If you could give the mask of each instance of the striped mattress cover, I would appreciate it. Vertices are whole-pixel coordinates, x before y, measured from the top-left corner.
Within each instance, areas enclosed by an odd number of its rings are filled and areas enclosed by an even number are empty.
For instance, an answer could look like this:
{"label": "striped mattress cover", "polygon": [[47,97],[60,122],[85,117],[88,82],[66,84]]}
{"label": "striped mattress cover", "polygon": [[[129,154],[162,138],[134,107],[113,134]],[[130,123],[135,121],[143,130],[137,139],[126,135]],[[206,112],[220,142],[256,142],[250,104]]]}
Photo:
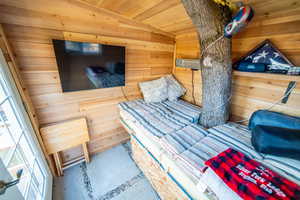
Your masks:
{"label": "striped mattress cover", "polygon": [[282,175],[284,177],[300,185],[300,161],[298,160],[293,159],[284,157],[269,155],[265,155],[264,162],[262,163],[266,165],[266,166]]}
{"label": "striped mattress cover", "polygon": [[242,152],[252,158],[272,169],[288,179],[295,182],[295,183],[300,184],[300,161],[293,159],[277,156],[263,154],[256,152],[251,143],[251,133],[247,127],[245,126],[230,122],[224,125],[223,125],[208,129],[211,134],[208,136],[216,138],[219,137],[219,141],[225,141],[230,144],[231,147],[237,150]]}
{"label": "striped mattress cover", "polygon": [[183,168],[195,177],[195,178],[200,179],[202,175],[205,168],[204,162],[210,158],[217,155],[225,150],[230,147],[234,148],[244,153],[254,159],[258,160],[262,160],[263,156],[255,151],[251,145],[251,134],[245,126],[241,126],[233,123],[228,123],[207,130],[207,135],[201,139],[184,151],[178,154],[176,158],[176,162]]}
{"label": "striped mattress cover", "polygon": [[160,139],[161,146],[174,158],[175,158],[183,152],[187,150],[206,136],[208,135],[208,131],[199,125],[195,124],[191,124],[181,129],[171,133],[164,136]]}
{"label": "striped mattress cover", "polygon": [[146,132],[150,135],[160,138],[165,135],[171,133],[175,131],[183,128],[188,125],[192,123],[198,122],[201,112],[201,108],[180,100],[174,102],[172,101],[167,101],[160,103],[145,103],[142,99],[126,102],[119,103],[120,113],[124,120],[129,120],[145,132]]}
{"label": "striped mattress cover", "polygon": [[184,167],[192,172],[199,177],[199,169],[203,169],[204,165],[204,161],[212,157],[217,155],[225,150],[229,147],[231,147],[247,155],[253,159],[261,163],[290,180],[300,185],[300,161],[294,159],[271,155],[262,154],[257,152],[252,146],[251,141],[251,133],[247,127],[245,126],[230,122],[229,123],[208,129],[209,134],[204,138],[186,151],[180,154],[179,159]]}
{"label": "striped mattress cover", "polygon": [[189,172],[182,169],[182,167],[178,166],[172,157],[170,157],[168,153],[162,148],[161,143],[156,141],[154,137],[149,137],[149,135],[139,129],[138,130],[134,123],[132,127],[130,125],[126,123],[130,121],[123,120],[121,117],[121,122],[127,126],[128,126],[133,130],[131,134],[133,135],[132,138],[138,140],[138,142],[142,144],[151,155],[158,161],[162,168],[164,170],[172,176],[180,185],[192,198],[193,199],[207,199],[207,197],[205,197],[203,193],[200,193],[197,187],[198,179],[195,179],[193,175],[189,174]]}
{"label": "striped mattress cover", "polygon": [[[149,150],[162,164],[165,168],[170,170],[180,168],[183,172],[173,172],[176,174],[184,173],[195,184],[200,181],[203,174],[204,164],[205,161],[231,147],[266,165],[268,167],[297,183],[300,183],[300,161],[276,156],[263,155],[255,151],[251,144],[251,131],[245,126],[230,122],[226,124],[214,127],[207,130],[192,122],[198,121],[200,115],[201,109],[183,101],[175,102],[167,102],[147,105],[141,100],[135,101],[127,102],[120,104],[120,112],[121,116],[130,126]],[[179,112],[180,108],[184,108],[191,113],[187,116],[185,112]],[[149,128],[149,123],[153,123],[155,128]]]}

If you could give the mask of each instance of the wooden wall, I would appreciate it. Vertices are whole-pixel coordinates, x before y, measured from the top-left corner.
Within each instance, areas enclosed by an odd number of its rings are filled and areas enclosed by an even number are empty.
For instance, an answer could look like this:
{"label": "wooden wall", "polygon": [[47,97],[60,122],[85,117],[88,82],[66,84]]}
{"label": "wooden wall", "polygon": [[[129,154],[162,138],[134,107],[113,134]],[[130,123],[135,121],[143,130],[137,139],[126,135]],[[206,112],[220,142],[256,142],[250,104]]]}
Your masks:
{"label": "wooden wall", "polygon": [[[300,26],[299,3],[279,1],[286,6],[276,10],[273,8],[279,8],[277,4],[273,1],[274,5],[270,3],[269,11],[263,15],[259,15],[255,17],[253,22],[241,33],[234,37],[232,43],[233,61],[244,55],[253,48],[265,39],[269,39],[296,65],[300,66]],[[258,109],[266,108],[279,99],[283,95],[288,85],[289,81],[297,81],[298,85],[291,95],[287,104],[282,104],[273,108],[273,110],[283,112],[288,114],[300,116],[300,77],[281,75],[252,73],[238,72],[234,73],[233,87],[232,114],[234,119],[248,118],[252,112]],[[187,33],[176,35],[176,58],[199,58],[199,46],[196,33],[192,30],[187,30]],[[192,80],[191,82],[192,73],[190,70],[176,67],[174,67],[173,72],[177,78],[188,88],[188,92],[185,98],[192,102]],[[195,96],[199,104],[201,104],[201,80],[199,71],[195,71]],[[257,2],[263,7],[263,2]],[[260,9],[266,9],[265,6]]]}
{"label": "wooden wall", "polygon": [[[78,41],[87,41],[126,46],[126,86],[124,90],[130,100],[141,96],[137,83],[141,81],[157,78],[172,71],[173,64],[174,38],[168,36],[163,32],[149,26],[128,19],[102,9],[92,8],[83,4],[71,3],[67,0],[22,0],[18,1],[2,0],[0,4],[0,23],[3,23],[4,30],[13,48],[20,67],[22,78],[31,97],[40,126],[81,116],[87,117],[91,139],[89,150],[93,153],[105,150],[128,139],[128,135],[120,125],[117,104],[125,100],[120,87],[66,93],[62,93],[52,42],[52,39],[62,39]],[[66,160],[79,155],[79,148],[63,153]]]}

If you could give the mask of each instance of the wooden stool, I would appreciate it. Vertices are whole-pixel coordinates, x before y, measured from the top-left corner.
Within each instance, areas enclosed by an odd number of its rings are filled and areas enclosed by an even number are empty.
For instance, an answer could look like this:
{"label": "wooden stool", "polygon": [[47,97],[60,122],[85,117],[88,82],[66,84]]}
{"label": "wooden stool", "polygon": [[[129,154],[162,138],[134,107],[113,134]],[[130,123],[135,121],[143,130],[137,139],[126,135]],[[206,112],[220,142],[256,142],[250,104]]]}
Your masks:
{"label": "wooden stool", "polygon": [[[89,137],[87,123],[85,118],[78,118],[80,119],[75,119],[57,123],[45,126],[41,128],[41,133],[42,137],[46,150],[49,155],[53,155],[57,170],[58,177],[59,176],[63,175],[63,170],[74,165],[84,161],[89,162],[90,160],[87,145],[88,140],[89,142]],[[61,158],[59,152],[75,147],[81,145],[83,149],[83,153],[84,155],[80,157],[70,161],[63,163]]]}

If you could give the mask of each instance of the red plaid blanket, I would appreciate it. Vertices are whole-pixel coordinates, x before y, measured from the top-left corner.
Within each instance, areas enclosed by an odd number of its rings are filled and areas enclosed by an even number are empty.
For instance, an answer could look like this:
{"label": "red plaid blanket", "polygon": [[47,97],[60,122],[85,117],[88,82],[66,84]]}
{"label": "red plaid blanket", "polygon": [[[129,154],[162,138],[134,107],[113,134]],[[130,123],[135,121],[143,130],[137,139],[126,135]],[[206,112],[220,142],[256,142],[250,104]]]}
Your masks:
{"label": "red plaid blanket", "polygon": [[205,164],[211,168],[226,184],[242,198],[248,200],[300,200],[300,186],[299,186],[276,173],[269,169],[268,169],[258,162],[251,159],[242,153],[230,148],[225,151],[214,157],[206,161]]}

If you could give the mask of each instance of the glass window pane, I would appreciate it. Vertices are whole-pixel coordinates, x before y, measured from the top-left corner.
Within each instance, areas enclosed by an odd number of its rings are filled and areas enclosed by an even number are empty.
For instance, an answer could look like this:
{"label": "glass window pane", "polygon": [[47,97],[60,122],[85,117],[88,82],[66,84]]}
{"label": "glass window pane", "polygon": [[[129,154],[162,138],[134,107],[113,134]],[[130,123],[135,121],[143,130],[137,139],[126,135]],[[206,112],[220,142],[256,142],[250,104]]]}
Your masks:
{"label": "glass window pane", "polygon": [[41,193],[43,192],[44,182],[44,177],[42,172],[38,163],[36,162],[34,166],[34,174],[33,172],[36,182],[36,183],[38,186],[38,188]]}
{"label": "glass window pane", "polygon": [[40,194],[38,191],[37,195],[36,200],[42,200],[41,192]]}
{"label": "glass window pane", "polygon": [[18,149],[17,149],[14,154],[7,168],[12,177],[15,178],[18,171],[19,170],[23,169],[23,172],[20,181],[17,185],[20,191],[24,196],[26,189],[26,188],[30,181],[30,173],[23,159],[22,158],[20,153]]}
{"label": "glass window pane", "polygon": [[15,146],[15,145],[9,133],[2,120],[0,118],[0,158],[3,160],[4,164],[8,164],[7,163],[10,159],[14,150]]}
{"label": "glass window pane", "polygon": [[0,102],[2,102],[7,96],[4,91],[2,86],[0,84]]}
{"label": "glass window pane", "polygon": [[36,200],[38,196],[38,192],[36,187],[34,183],[35,182],[31,182],[29,190],[27,196],[27,200]]}
{"label": "glass window pane", "polygon": [[23,134],[21,138],[19,143],[20,149],[22,154],[26,160],[28,164],[28,165],[33,166],[34,160],[35,159],[34,154],[30,146],[29,147],[29,143],[24,134]]}
{"label": "glass window pane", "polygon": [[5,117],[8,119],[5,122],[7,125],[12,135],[15,139],[16,142],[20,136],[22,132],[22,128],[20,124],[15,115],[15,113],[13,109],[12,104],[11,105],[10,101],[6,101],[5,103],[0,106],[0,110],[4,111]]}

